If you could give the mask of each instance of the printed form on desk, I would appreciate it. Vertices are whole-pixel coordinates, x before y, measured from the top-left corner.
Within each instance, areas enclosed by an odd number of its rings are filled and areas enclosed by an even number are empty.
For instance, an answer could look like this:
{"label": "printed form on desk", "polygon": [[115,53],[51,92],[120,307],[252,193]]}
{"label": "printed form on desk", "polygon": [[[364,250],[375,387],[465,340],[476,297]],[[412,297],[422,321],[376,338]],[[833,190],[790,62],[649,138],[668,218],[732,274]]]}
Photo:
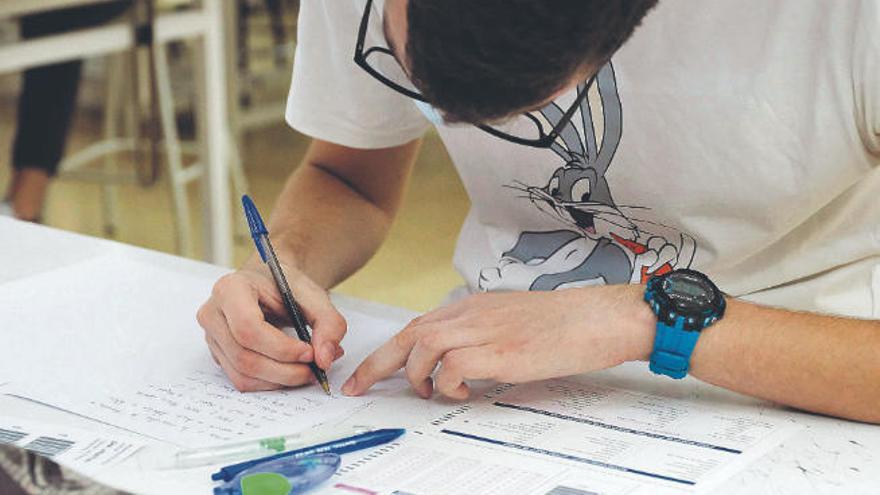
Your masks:
{"label": "printed form on desk", "polygon": [[375,495],[541,494],[546,495],[645,494],[706,492],[758,459],[799,428],[774,411],[757,411],[753,408],[727,405],[720,407],[610,387],[590,382],[588,376],[570,380],[553,380],[529,384],[499,386],[481,400],[452,409],[403,439],[346,465],[320,495],[366,494]]}
{"label": "printed form on desk", "polygon": [[49,425],[19,418],[0,416],[0,444],[13,445],[51,459],[84,474],[93,475],[112,468],[129,458],[143,446],[144,442],[133,437],[107,436],[97,435],[87,431],[66,426]]}

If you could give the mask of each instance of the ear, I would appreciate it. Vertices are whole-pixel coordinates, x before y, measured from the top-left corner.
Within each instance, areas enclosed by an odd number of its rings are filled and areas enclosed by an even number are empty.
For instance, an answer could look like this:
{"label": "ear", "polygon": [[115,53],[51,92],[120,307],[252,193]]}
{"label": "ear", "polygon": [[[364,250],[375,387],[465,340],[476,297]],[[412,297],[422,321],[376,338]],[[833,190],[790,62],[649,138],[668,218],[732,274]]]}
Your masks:
{"label": "ear", "polygon": [[[585,157],[585,151],[579,134],[575,126],[569,120],[560,131],[560,136],[568,152],[564,157],[567,161],[571,161],[571,154],[577,154]],[[553,101],[541,110],[541,113],[554,128],[558,125],[564,115],[564,111]]]}
{"label": "ear", "polygon": [[[592,115],[592,110],[589,98],[589,95],[585,95],[581,101],[579,109],[581,117],[583,128],[587,162],[591,163],[595,161],[597,157],[597,147],[595,131]],[[578,93],[582,94],[585,92],[589,92],[592,86],[588,86],[587,81],[578,85]]]}
{"label": "ear", "polygon": [[616,80],[612,64],[608,62],[600,70],[596,77],[603,108],[604,129],[601,147],[594,165],[598,173],[603,176],[609,167],[619,145],[622,134],[622,108],[616,84]]}

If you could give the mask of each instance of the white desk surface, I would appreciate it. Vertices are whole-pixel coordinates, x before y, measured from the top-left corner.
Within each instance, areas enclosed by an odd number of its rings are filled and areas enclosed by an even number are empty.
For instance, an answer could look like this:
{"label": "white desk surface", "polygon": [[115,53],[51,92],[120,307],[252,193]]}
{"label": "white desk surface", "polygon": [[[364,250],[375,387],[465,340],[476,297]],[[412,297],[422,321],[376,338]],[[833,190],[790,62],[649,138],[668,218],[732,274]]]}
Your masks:
{"label": "white desk surface", "polygon": [[[808,493],[873,494],[880,493],[880,426],[864,424],[789,411],[785,415],[805,427],[773,451],[765,458],[729,480],[720,492],[731,494],[771,493],[798,494]],[[86,237],[0,217],[0,284],[61,267],[112,251],[136,258],[144,259],[181,272],[213,279],[228,271],[219,267],[103,240]],[[639,365],[633,364],[595,374],[598,378],[631,388],[678,397],[694,398],[721,406],[731,402],[752,404],[757,408],[774,408],[778,406],[741,396],[689,378],[679,382],[652,376]],[[156,473],[126,467],[100,476],[99,481],[121,489],[139,493],[210,493],[209,470]],[[430,419],[450,405],[441,401],[421,401],[406,391],[377,409],[365,411],[351,422],[379,426],[408,426],[397,423],[387,424],[389,418],[407,416],[414,422]],[[103,432],[117,430],[110,426],[52,408],[6,395],[0,395],[0,414]],[[340,306],[404,322],[413,316],[411,312],[339,296],[336,300]],[[47,311],[44,301],[34,301],[34,311]],[[0,342],[13,336],[3,334],[0,328]]]}

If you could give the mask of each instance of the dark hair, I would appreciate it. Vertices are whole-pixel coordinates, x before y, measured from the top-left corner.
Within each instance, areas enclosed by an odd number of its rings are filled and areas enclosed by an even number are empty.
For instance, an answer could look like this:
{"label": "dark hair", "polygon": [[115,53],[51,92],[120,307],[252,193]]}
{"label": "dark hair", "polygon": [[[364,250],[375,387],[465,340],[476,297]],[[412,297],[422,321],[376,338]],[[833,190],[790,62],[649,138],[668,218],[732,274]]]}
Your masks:
{"label": "dark hair", "polygon": [[424,96],[443,113],[447,121],[479,123],[500,119],[515,111],[540,103],[562,88],[580,71],[597,70],[628,38],[657,0],[410,0],[408,7],[408,39],[406,49],[412,79]]}

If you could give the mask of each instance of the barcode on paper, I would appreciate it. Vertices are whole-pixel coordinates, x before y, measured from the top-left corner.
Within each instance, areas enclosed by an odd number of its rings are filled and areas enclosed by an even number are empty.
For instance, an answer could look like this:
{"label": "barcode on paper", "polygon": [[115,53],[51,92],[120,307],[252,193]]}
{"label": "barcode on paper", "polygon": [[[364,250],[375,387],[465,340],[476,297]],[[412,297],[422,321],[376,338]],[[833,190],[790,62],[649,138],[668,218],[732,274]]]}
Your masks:
{"label": "barcode on paper", "polygon": [[3,429],[0,429],[0,444],[12,444],[29,435],[23,432]]}
{"label": "barcode on paper", "polygon": [[75,443],[75,442],[68,440],[49,437],[39,437],[23,447],[25,449],[40,455],[51,458],[64,452],[71,448]]}

